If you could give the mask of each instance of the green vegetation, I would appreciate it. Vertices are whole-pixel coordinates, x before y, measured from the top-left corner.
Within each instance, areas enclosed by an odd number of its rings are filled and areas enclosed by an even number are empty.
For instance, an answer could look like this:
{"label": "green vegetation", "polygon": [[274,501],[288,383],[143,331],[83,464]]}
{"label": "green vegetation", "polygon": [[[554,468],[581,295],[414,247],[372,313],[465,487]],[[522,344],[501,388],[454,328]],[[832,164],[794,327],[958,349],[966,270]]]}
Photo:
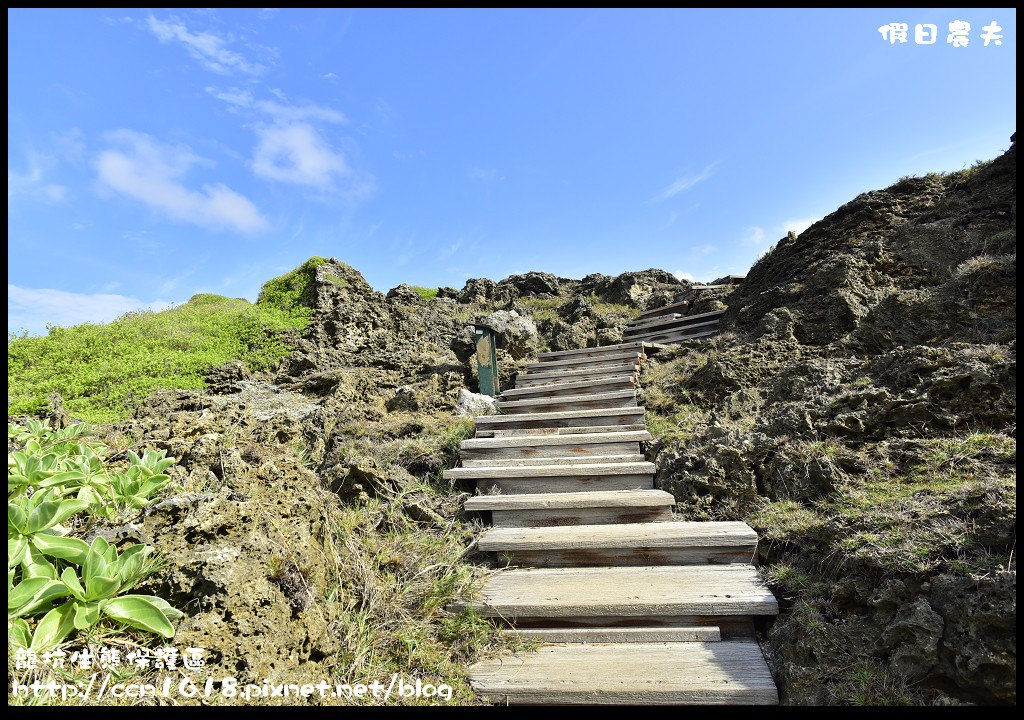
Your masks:
{"label": "green vegetation", "polygon": [[965,436],[924,441],[920,455],[904,467],[876,466],[865,477],[846,483],[829,501],[823,510],[830,514],[840,540],[838,547],[844,555],[883,569],[907,572],[923,572],[954,563],[956,569],[967,574],[984,574],[994,567],[1007,565],[1008,557],[985,546],[977,531],[978,519],[982,517],[1012,516],[1015,499],[1015,439],[996,433],[973,433]]}
{"label": "green vegetation", "polygon": [[[278,309],[286,313],[309,319],[312,312],[313,300],[311,294],[313,280],[316,268],[329,262],[327,258],[313,256],[297,268],[264,283],[257,300],[257,304]],[[340,285],[341,278],[337,278]]]}
{"label": "green vegetation", "polygon": [[127,468],[118,471],[106,461],[107,447],[86,437],[86,428],[80,424],[55,432],[36,420],[24,426],[8,425],[9,445],[15,448],[8,457],[8,636],[12,648],[42,652],[57,646],[74,631],[85,632],[106,619],[169,639],[175,634],[171,623],[182,615],[160,597],[124,594],[156,569],[152,547],[140,544],[124,547],[120,552],[99,535],[89,544],[75,535],[84,535],[96,518],[113,519],[125,510],[145,507],[170,480],[163,472],[175,461],[150,451],[141,458],[130,451]]}
{"label": "green vegetation", "polygon": [[436,298],[440,288],[428,288],[414,285],[410,287],[415,291],[425,300],[432,300]]}
{"label": "green vegetation", "polygon": [[769,585],[786,590],[800,591],[808,588],[812,582],[808,575],[793,565],[784,563],[780,563],[763,569],[762,573]]}
{"label": "green vegetation", "polygon": [[[836,568],[847,562],[879,570],[913,573],[934,571],[944,567],[966,574],[979,575],[1011,565],[1012,548],[988,547],[978,529],[979,522],[1011,522],[1015,500],[1015,439],[1000,433],[971,433],[962,436],[920,440],[914,453],[900,462],[862,451],[858,459],[866,471],[845,476],[833,492],[812,501],[798,502],[794,500],[765,501],[744,518],[768,541],[778,548],[787,546],[824,553]],[[831,461],[852,453],[831,441],[794,444],[786,454],[796,467],[825,459]]]}
{"label": "green vegetation", "polygon": [[616,315],[628,320],[636,319],[643,311],[642,309],[622,304],[609,303],[601,301],[597,295],[593,293],[589,296],[589,300],[595,311],[601,316]]}
{"label": "green vegetation", "polygon": [[[698,427],[707,422],[707,414],[695,405],[683,403],[674,407],[672,412],[668,416],[651,413],[647,416],[647,426],[654,439],[666,441],[675,440],[685,440],[692,437]],[[667,407],[670,402],[658,388],[652,387],[648,392],[648,402],[647,407]]]}
{"label": "green vegetation", "polygon": [[903,706],[917,704],[921,701],[909,692],[907,679],[894,673],[876,660],[861,658],[837,682],[831,693],[837,703],[859,706]]}
{"label": "green vegetation", "polygon": [[9,416],[37,414],[45,409],[48,397],[56,391],[62,395],[68,413],[89,422],[108,422],[128,416],[129,405],[157,389],[191,389],[203,387],[205,374],[213,367],[240,358],[252,370],[269,369],[291,350],[282,338],[283,331],[305,328],[310,313],[304,308],[283,309],[274,302],[286,305],[289,294],[274,292],[268,294],[276,300],[252,304],[245,300],[206,294],[196,295],[183,305],[161,312],[130,313],[107,325],[85,324],[69,328],[51,327],[48,336],[15,338],[8,343]]}
{"label": "green vegetation", "polygon": [[460,523],[426,523],[412,520],[404,509],[415,503],[422,507],[448,502],[451,492],[439,493],[440,488],[424,483],[363,501],[344,509],[335,531],[335,545],[343,561],[337,566],[338,589],[327,594],[335,600],[325,607],[342,641],[336,678],[346,682],[368,677],[387,677],[396,672],[424,678],[425,682],[446,682],[454,687],[453,702],[471,702],[475,699],[465,675],[465,667],[482,652],[493,651],[510,641],[489,620],[469,611],[452,614],[444,608],[452,600],[472,594],[477,581],[474,569],[464,558],[473,531]]}
{"label": "green vegetation", "polygon": [[543,320],[552,320],[558,317],[557,309],[566,302],[564,299],[559,297],[543,298],[531,296],[517,298],[517,302],[529,310],[535,322]]}
{"label": "green vegetation", "polygon": [[452,702],[469,703],[477,701],[466,678],[466,667],[481,655],[527,647],[526,643],[499,630],[492,621],[471,610],[453,612],[446,607],[453,601],[474,596],[482,579],[480,570],[468,557],[473,536],[482,528],[461,516],[462,499],[449,481],[443,480],[440,472],[456,463],[460,441],[473,434],[473,420],[452,420],[448,415],[394,412],[381,422],[349,425],[343,431],[351,439],[346,462],[366,467],[364,486],[370,491],[332,513],[331,532],[325,543],[334,582],[319,600],[320,610],[337,630],[342,649],[333,677],[343,682],[398,673],[424,678],[424,682],[446,682],[454,688]]}
{"label": "green vegetation", "polygon": [[766,502],[748,517],[747,521],[767,540],[795,541],[806,538],[812,538],[819,535],[826,520],[816,512],[792,500],[784,500],[776,502]]}

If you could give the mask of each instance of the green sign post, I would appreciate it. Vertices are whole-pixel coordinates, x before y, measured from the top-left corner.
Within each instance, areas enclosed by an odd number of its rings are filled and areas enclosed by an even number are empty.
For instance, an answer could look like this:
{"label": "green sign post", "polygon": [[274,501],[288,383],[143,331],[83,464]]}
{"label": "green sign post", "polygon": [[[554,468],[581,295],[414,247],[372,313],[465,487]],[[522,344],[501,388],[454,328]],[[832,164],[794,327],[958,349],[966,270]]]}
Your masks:
{"label": "green sign post", "polygon": [[496,359],[496,337],[494,331],[489,327],[481,325],[474,325],[480,392],[491,397],[498,396],[498,371]]}

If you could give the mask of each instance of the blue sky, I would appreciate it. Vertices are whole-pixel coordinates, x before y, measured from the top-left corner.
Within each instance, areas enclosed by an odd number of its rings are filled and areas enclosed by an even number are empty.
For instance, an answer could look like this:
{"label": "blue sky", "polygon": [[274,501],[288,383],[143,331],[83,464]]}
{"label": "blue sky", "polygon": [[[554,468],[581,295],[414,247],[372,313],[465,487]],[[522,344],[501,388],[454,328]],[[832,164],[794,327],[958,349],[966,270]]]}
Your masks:
{"label": "blue sky", "polygon": [[[168,306],[205,291],[254,300],[262,283],[315,255],[335,256],[358,268],[379,291],[404,282],[433,287],[536,269],[570,277],[659,267],[699,281],[744,271],[789,229],[800,230],[862,192],[886,186],[903,175],[958,170],[1003,152],[1016,128],[1015,11],[1005,9],[754,10],[8,10],[8,329],[45,333],[45,325],[108,321],[131,308]],[[908,23],[908,42],[894,44],[877,29],[890,23]],[[970,22],[967,47],[947,42],[950,22]],[[916,24],[937,26],[935,44],[916,43]],[[984,33],[1003,35],[984,46]]]}

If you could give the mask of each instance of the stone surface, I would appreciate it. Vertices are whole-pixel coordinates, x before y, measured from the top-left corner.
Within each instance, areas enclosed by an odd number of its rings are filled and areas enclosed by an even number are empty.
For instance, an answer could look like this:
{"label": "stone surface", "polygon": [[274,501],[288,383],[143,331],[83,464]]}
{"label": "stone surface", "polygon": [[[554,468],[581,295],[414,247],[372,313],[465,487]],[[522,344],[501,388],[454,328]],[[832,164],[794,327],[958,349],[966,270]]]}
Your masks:
{"label": "stone surface", "polygon": [[498,407],[496,398],[481,394],[471,392],[464,388],[459,391],[458,399],[454,410],[455,414],[461,417],[474,417],[482,415],[492,415],[497,414]]}

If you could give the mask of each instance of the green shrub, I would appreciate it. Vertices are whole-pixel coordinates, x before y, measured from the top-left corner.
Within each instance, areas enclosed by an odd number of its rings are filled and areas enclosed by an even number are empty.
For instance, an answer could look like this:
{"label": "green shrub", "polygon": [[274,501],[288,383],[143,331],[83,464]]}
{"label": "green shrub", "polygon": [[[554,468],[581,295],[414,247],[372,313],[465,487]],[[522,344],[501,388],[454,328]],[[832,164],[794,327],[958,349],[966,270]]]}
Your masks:
{"label": "green shrub", "polygon": [[275,308],[290,313],[309,316],[313,304],[311,294],[315,268],[328,262],[327,258],[313,256],[295,269],[264,283],[257,299],[257,304]]}
{"label": "green shrub", "polygon": [[125,594],[154,570],[153,548],[137,543],[119,551],[100,536],[88,543],[73,534],[65,523],[88,526],[73,519],[90,516],[114,519],[119,509],[137,510],[149,503],[170,480],[163,472],[175,461],[161,453],[148,452],[141,458],[132,452],[126,471],[114,470],[106,461],[107,448],[100,442],[85,440],[86,429],[80,425],[53,432],[37,420],[23,427],[9,422],[8,539],[8,637],[13,648],[41,652],[60,644],[72,631],[85,631],[105,618],[170,639],[175,633],[171,623],[183,615],[159,597]]}
{"label": "green shrub", "polygon": [[109,324],[84,324],[68,328],[50,327],[48,336],[12,338],[8,345],[9,416],[41,413],[51,393],[59,392],[70,415],[91,422],[109,422],[129,415],[129,404],[157,389],[191,389],[203,387],[205,374],[213,367],[239,358],[252,370],[269,369],[291,350],[281,336],[286,329],[302,330],[308,323],[309,313],[300,309],[292,312],[270,303],[259,303],[202,293],[180,306],[161,312],[129,313]]}

